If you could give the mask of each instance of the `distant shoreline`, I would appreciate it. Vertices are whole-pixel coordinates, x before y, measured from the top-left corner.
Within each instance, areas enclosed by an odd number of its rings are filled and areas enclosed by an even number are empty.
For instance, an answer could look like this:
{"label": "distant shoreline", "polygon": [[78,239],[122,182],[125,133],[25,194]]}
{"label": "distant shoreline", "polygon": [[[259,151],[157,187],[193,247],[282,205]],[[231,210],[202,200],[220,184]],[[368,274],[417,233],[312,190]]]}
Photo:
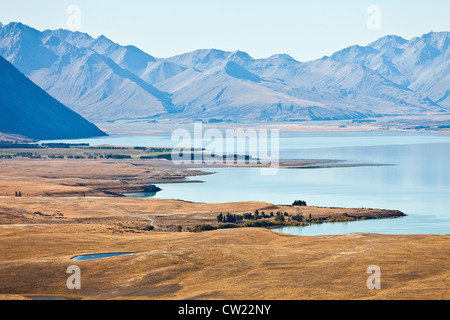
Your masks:
{"label": "distant shoreline", "polygon": [[[420,117],[388,117],[369,119],[355,120],[300,121],[289,121],[266,123],[268,122],[251,122],[247,123],[229,122],[225,122],[211,123],[203,122],[204,128],[237,128],[246,129],[250,128],[261,129],[277,129],[281,132],[327,133],[344,132],[393,132],[416,133],[450,134],[450,115],[438,115],[440,116]],[[171,132],[175,128],[187,128],[192,127],[193,123],[179,122],[174,122],[166,120],[161,120],[151,124],[145,121],[132,121],[133,129],[129,129],[131,121],[122,120],[111,123],[97,123],[98,126],[109,134],[155,134]]]}

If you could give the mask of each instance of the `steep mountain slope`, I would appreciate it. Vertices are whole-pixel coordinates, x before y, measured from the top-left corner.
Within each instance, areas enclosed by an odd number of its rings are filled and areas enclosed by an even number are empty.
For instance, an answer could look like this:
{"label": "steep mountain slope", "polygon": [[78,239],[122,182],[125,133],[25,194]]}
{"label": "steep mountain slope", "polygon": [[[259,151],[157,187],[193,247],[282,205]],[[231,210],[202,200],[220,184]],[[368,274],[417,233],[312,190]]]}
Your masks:
{"label": "steep mountain slope", "polygon": [[386,36],[370,44],[366,47],[350,47],[333,54],[329,59],[362,65],[373,70],[394,83],[408,88],[413,91],[428,97],[441,106],[446,108],[450,108],[450,51],[449,47],[450,39],[450,32],[432,32],[419,37],[414,38],[409,41],[396,36]]}
{"label": "steep mountain slope", "polygon": [[[240,100],[242,106],[253,106],[258,115],[248,115],[258,120],[310,120],[376,117],[388,115],[417,115],[426,112],[441,112],[446,111],[423,94],[419,94],[401,84],[395,83],[369,67],[353,62],[350,57],[347,61],[326,58],[302,64],[288,55],[275,55],[266,59],[254,59],[242,52],[227,52],[214,49],[210,50],[200,50],[166,59],[173,63],[178,63],[192,71],[192,79],[184,74],[154,85],[173,94],[175,104],[182,103],[191,107],[195,105],[199,114],[203,112],[206,117],[210,112],[208,107],[214,106],[216,117],[226,117]],[[233,93],[224,78],[204,76],[229,62],[234,62],[247,72],[258,78],[257,85],[267,94],[261,95],[261,91],[252,93],[253,101],[248,101],[248,96],[244,96],[245,92],[250,93],[249,88],[235,85]],[[213,88],[219,88],[217,92],[229,92],[235,98],[231,105],[229,99],[213,100],[211,94]],[[321,107],[313,113],[300,109],[297,100],[308,101],[308,107]],[[287,111],[281,116],[273,117],[274,113],[268,109],[273,109],[275,101]],[[361,47],[366,55],[375,53],[376,49],[366,49]],[[268,99],[268,92],[277,93]],[[232,73],[227,75],[238,79]],[[218,110],[222,106],[222,115]],[[184,88],[181,93],[178,88]],[[260,111],[267,108],[267,112]]]}
{"label": "steep mountain slope", "polygon": [[53,98],[18,71],[14,66],[4,59],[0,57],[0,132],[23,135],[35,139],[69,139],[82,138],[107,135],[94,125],[84,119],[76,113],[63,105]]}
{"label": "steep mountain slope", "polygon": [[110,119],[122,119],[153,116],[157,114],[166,112],[165,105],[168,109],[172,104],[169,96],[158,90],[129,71],[121,68],[111,60],[88,49],[75,49],[74,52],[69,52],[62,56],[49,68],[31,72],[29,77],[37,82],[42,88],[55,97],[60,97],[62,101],[73,109],[89,119],[99,120]]}
{"label": "steep mountain slope", "polygon": [[327,105],[334,106],[356,111],[364,115],[371,116],[400,115],[416,115],[427,111],[440,112],[444,110],[425,96],[418,94],[409,89],[388,80],[373,70],[364,66],[325,59],[302,64],[294,77],[283,77],[284,83],[291,87],[290,95],[296,96],[315,101],[322,101]]}
{"label": "steep mountain slope", "polygon": [[273,90],[260,84],[265,81],[233,61],[229,61],[203,72],[196,72],[192,69],[185,71],[191,76],[186,80],[183,73],[164,82],[164,88],[177,88],[172,94],[175,104],[184,106],[183,113],[174,114],[175,117],[208,118],[225,119],[246,121],[287,120],[293,119],[298,120],[309,120],[319,118],[326,118],[331,115],[322,104],[293,97]]}
{"label": "steep mountain slope", "polygon": [[143,72],[140,73],[140,78],[147,82],[152,84],[156,84],[161,83],[170,78],[181,73],[186,70],[186,68],[178,64],[170,62],[171,61],[162,60],[149,65]]}
{"label": "steep mountain slope", "polygon": [[[140,69],[145,70],[148,63],[157,60],[132,47],[121,47],[112,43],[105,38],[93,39],[86,34],[69,32],[62,30],[41,32],[18,23],[12,23],[0,29],[0,55],[6,58],[33,81],[55,98],[88,119],[94,121],[100,121],[122,119],[151,117],[162,113],[171,112],[174,108],[169,95],[157,89],[125,68]],[[103,54],[99,53],[91,48],[99,49]]]}

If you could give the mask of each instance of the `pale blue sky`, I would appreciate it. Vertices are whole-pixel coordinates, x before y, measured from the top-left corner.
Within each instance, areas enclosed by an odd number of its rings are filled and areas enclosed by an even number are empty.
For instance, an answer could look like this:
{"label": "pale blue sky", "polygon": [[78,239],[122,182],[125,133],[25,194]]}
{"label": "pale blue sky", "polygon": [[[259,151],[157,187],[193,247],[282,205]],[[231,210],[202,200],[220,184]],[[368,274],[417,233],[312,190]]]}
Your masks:
{"label": "pale blue sky", "polygon": [[[450,31],[450,1],[446,0],[370,0],[318,0],[312,1],[290,0],[115,0],[0,0],[0,21],[4,24],[14,21],[19,21],[40,30],[48,29],[67,28],[67,20],[69,16],[66,11],[70,5],[77,5],[81,10],[81,31],[96,37],[102,34],[123,45],[133,44],[155,57],[166,57],[202,48],[215,48],[229,51],[242,50],[259,59],[278,53],[286,53],[301,61],[313,60],[354,44],[366,45],[384,35],[395,34],[409,39],[432,31]],[[370,5],[377,5],[381,11],[381,30],[369,30],[365,24],[370,15],[366,11]]]}

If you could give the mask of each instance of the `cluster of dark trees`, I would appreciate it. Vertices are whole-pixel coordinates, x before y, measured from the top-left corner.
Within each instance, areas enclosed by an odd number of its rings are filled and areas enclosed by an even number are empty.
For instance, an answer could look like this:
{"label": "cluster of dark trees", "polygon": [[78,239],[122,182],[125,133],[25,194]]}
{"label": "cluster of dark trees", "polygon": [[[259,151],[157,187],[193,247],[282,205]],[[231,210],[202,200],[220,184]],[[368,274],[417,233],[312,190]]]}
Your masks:
{"label": "cluster of dark trees", "polygon": [[22,197],[22,195],[21,191],[16,191],[15,193],[15,197]]}
{"label": "cluster of dark trees", "polygon": [[172,148],[158,147],[146,147],[136,146],[132,148],[135,150],[142,150],[152,152],[171,152],[172,150]]}
{"label": "cluster of dark trees", "polygon": [[17,152],[15,156],[20,157],[26,157],[30,158],[33,157],[33,153],[29,152],[19,152],[18,154]]}
{"label": "cluster of dark trees", "polygon": [[95,149],[108,150],[126,150],[129,148],[127,147],[110,146],[98,146],[96,147],[95,148]]}
{"label": "cluster of dark trees", "polygon": [[[265,212],[259,212],[259,210],[255,210],[254,214],[250,213],[245,213],[242,215],[231,214],[229,213],[225,215],[221,212],[217,217],[217,221],[220,223],[234,223],[245,220],[257,220],[275,217],[275,221],[286,221],[286,219],[290,219],[288,212],[283,212],[285,213],[279,211],[274,214],[274,212],[270,212],[270,214],[266,214]],[[291,218],[294,220],[300,222],[304,220],[303,216],[298,215]]]}
{"label": "cluster of dark trees", "polygon": [[308,218],[306,218],[302,215],[299,214],[290,216],[287,212],[281,212],[279,211],[275,213],[271,212],[270,214],[266,214],[263,212],[259,212],[257,209],[254,214],[250,213],[245,213],[242,215],[231,214],[229,213],[225,215],[221,212],[217,217],[217,221],[220,223],[236,223],[245,220],[257,220],[269,218],[276,218],[273,220],[281,222],[289,221],[304,222],[311,221],[312,219],[311,212]]}
{"label": "cluster of dark trees", "polygon": [[298,215],[295,216],[291,216],[291,220],[300,222],[305,221],[305,218],[301,215],[296,214]]}
{"label": "cluster of dark trees", "polygon": [[1,140],[0,143],[0,148],[6,149],[13,148],[28,148],[26,149],[35,148],[40,148],[42,147],[38,144],[26,143],[22,143],[9,141],[5,141]]}
{"label": "cluster of dark trees", "polygon": [[114,154],[116,155],[110,154],[104,156],[106,157],[104,158],[109,159],[130,159],[133,158],[129,155],[122,155]]}
{"label": "cluster of dark trees", "polygon": [[255,210],[254,214],[250,213],[245,213],[242,215],[231,214],[229,213],[225,215],[221,212],[217,217],[217,219],[219,223],[234,223],[245,220],[257,220],[272,217],[275,215],[272,211],[270,215],[266,215],[265,212],[259,212],[259,210]]}
{"label": "cluster of dark trees", "polygon": [[231,214],[229,213],[225,215],[224,216],[221,212],[217,217],[217,221],[220,223],[235,223],[239,221],[241,221],[245,218],[241,215]]}
{"label": "cluster of dark trees", "polygon": [[[309,218],[305,218],[304,216],[299,214],[291,216],[286,212],[281,212],[279,211],[275,213],[271,211],[269,215],[264,212],[259,212],[259,210],[255,210],[254,214],[250,213],[245,213],[242,215],[231,214],[229,213],[225,215],[221,212],[217,217],[218,223],[228,223],[233,224],[245,220],[256,220],[270,218],[274,217],[276,222],[283,222],[287,221],[304,222],[311,221],[312,219],[311,213],[309,214]],[[293,202],[292,206],[307,206],[306,201],[301,200],[297,200]]]}
{"label": "cluster of dark trees", "polygon": [[172,160],[172,158],[171,154],[155,154],[157,155],[140,156],[140,159],[161,159]]}
{"label": "cluster of dark trees", "polygon": [[255,210],[254,214],[248,213],[246,213],[243,215],[244,219],[251,220],[257,220],[265,218],[273,217],[273,211],[270,215],[266,215],[265,212],[259,212],[259,210]]}
{"label": "cluster of dark trees", "polygon": [[275,221],[280,221],[282,222],[286,220],[289,216],[290,215],[286,212],[282,213],[283,212],[276,212],[275,219]]}

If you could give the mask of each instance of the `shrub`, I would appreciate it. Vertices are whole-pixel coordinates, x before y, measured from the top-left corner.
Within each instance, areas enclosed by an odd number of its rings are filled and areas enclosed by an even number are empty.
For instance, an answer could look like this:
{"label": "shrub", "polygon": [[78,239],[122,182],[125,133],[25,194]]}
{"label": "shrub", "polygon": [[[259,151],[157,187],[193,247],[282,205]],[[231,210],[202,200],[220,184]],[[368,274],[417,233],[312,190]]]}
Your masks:
{"label": "shrub", "polygon": [[208,231],[215,230],[218,228],[210,225],[196,225],[193,229],[192,227],[192,231],[195,232]]}
{"label": "shrub", "polygon": [[235,224],[227,223],[229,224],[223,224],[218,226],[218,229],[225,229],[238,228],[239,226]]}
{"label": "shrub", "polygon": [[250,213],[245,213],[243,216],[243,218],[249,220],[253,220],[254,218],[254,216]]}

